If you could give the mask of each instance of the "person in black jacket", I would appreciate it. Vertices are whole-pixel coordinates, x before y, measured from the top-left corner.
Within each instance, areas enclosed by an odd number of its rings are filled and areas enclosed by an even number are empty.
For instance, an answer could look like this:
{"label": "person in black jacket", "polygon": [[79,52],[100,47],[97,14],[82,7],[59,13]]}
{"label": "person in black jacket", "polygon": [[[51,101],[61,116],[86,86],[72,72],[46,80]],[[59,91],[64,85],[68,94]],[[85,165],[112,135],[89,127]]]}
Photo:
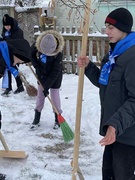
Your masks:
{"label": "person in black jacket", "polygon": [[27,40],[23,39],[15,39],[17,40],[0,41],[0,78],[4,77],[3,78],[3,83],[7,84],[8,82],[8,76],[7,72],[10,71],[12,75],[16,78],[19,74],[18,70],[15,68],[16,64],[22,64],[31,62],[30,46]]}
{"label": "person in black jacket", "polygon": [[[64,40],[62,36],[56,31],[52,30],[48,30],[39,35],[36,41],[37,42],[33,44],[31,48],[32,50],[32,63],[36,70],[36,72],[38,79],[42,85],[41,86],[38,82],[38,92],[36,100],[35,114],[34,119],[30,127],[30,129],[35,130],[40,124],[40,120],[41,112],[43,108],[45,100],[45,98],[49,93],[49,89],[51,98],[52,101],[59,113],[60,114],[62,113],[60,99],[59,89],[61,85],[62,79],[62,72],[63,68],[62,63],[63,55],[62,51],[64,46]],[[57,115],[54,109],[53,110],[53,111],[55,115],[55,120],[54,129],[57,129],[59,126]]]}
{"label": "person in black jacket", "polygon": [[135,80],[134,76],[135,70],[135,32],[131,32],[133,24],[133,18],[131,14],[127,9],[123,8],[118,8],[113,11],[106,17],[105,21],[106,29],[106,33],[110,41],[110,50],[108,54],[104,57],[101,63],[101,69],[91,62],[88,57],[78,57],[78,66],[80,67],[85,66],[85,74],[92,83],[100,89],[101,113],[100,131],[100,135],[104,136],[100,141],[101,146],[105,146],[103,157],[102,170],[102,180],[135,180],[135,174],[134,176],[135,168]]}
{"label": "person in black jacket", "polygon": [[[3,40],[7,41],[8,40],[20,39],[24,39],[23,35],[23,31],[19,28],[17,20],[16,20],[8,15],[9,14],[5,14],[2,21],[3,25],[2,34]],[[16,80],[17,88],[14,92],[14,94],[20,93],[20,92],[24,91],[24,88],[21,80],[19,76],[18,76],[14,79]],[[10,71],[8,71],[8,80],[9,78],[8,86],[2,95],[8,95],[12,90],[12,76]],[[17,69],[16,65],[15,68]]]}

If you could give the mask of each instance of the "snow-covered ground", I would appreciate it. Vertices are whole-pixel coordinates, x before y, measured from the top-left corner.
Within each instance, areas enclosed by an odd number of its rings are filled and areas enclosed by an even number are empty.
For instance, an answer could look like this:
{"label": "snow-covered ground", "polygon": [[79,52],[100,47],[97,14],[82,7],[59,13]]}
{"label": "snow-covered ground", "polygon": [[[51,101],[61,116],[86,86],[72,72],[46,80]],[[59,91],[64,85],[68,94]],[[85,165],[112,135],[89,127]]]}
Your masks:
{"label": "snow-covered ground", "polygon": [[[0,173],[4,173],[7,174],[7,180],[72,180],[72,169],[70,163],[73,157],[74,145],[74,139],[68,143],[64,142],[61,129],[57,130],[53,130],[54,116],[49,100],[47,98],[45,104],[41,118],[41,125],[38,130],[30,131],[29,127],[33,120],[36,97],[30,97],[26,91],[19,94],[10,94],[9,97],[4,97],[0,95],[0,100],[2,115],[2,133],[10,150],[16,151],[18,150],[23,151],[28,154],[28,157],[24,159],[18,159],[0,158]],[[91,84],[85,76],[84,83],[84,87],[82,107],[82,112],[80,136],[79,159],[79,166],[84,176],[85,180],[101,180],[101,167],[103,147],[99,146],[99,141],[101,138],[98,133],[100,114],[100,109],[98,89]],[[78,76],[73,74],[64,74],[60,94],[61,92],[61,102],[63,111],[62,115],[74,132],[75,128],[76,108],[76,104],[78,84]],[[20,65],[20,69],[25,75],[30,84],[36,86],[36,80],[28,66]],[[17,88],[13,77],[13,91]],[[0,142],[0,150],[4,150],[2,145]]]}

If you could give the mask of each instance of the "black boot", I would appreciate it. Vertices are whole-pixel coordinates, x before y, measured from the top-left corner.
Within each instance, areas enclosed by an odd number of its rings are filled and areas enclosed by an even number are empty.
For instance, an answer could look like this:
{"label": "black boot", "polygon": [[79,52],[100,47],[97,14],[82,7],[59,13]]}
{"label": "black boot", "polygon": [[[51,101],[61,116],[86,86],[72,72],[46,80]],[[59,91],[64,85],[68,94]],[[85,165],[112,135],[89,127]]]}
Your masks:
{"label": "black boot", "polygon": [[58,120],[57,113],[55,113],[55,123],[53,129],[58,129],[60,126]]}
{"label": "black boot", "polygon": [[4,96],[8,96],[11,92],[13,90],[9,88],[5,88],[7,89],[0,95]]}
{"label": "black boot", "polygon": [[19,86],[14,92],[14,94],[16,94],[20,93],[24,91],[24,89],[23,85]]}
{"label": "black boot", "polygon": [[41,112],[38,112],[36,109],[35,112],[35,116],[33,122],[30,127],[30,129],[34,130],[37,129],[38,126],[40,126],[40,122],[39,124],[40,120]]}

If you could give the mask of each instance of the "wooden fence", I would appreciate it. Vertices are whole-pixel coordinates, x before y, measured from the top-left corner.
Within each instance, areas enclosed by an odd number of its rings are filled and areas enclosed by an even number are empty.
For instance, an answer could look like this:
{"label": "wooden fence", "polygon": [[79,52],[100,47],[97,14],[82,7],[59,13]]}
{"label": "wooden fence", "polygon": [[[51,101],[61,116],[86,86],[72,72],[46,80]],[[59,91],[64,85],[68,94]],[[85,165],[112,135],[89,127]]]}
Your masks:
{"label": "wooden fence", "polygon": [[[74,27],[70,30],[68,26],[65,31],[61,31],[61,33],[63,36],[65,40],[64,55],[63,60],[64,72],[67,73],[77,73],[78,75],[77,60],[77,56],[80,55],[81,51],[81,48],[82,34],[79,34],[77,30],[74,29]],[[89,30],[87,48],[86,54],[95,64],[100,65],[102,59],[109,49],[109,44],[107,36],[98,32],[93,33],[91,32],[91,28],[90,26]]]}

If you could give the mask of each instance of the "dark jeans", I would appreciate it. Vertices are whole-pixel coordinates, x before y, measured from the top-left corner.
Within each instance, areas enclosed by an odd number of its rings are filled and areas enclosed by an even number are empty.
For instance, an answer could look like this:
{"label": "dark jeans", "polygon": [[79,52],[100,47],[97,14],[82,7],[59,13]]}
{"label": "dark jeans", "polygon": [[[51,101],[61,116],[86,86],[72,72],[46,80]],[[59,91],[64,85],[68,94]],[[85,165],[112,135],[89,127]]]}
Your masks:
{"label": "dark jeans", "polygon": [[114,144],[110,144],[112,145],[105,146],[103,157],[102,168],[102,180],[115,180],[114,173],[113,174],[113,169],[112,165],[113,159],[112,151]]}
{"label": "dark jeans", "polygon": [[105,147],[105,148],[103,156],[103,180],[135,180],[135,174],[134,176],[135,166],[135,148],[134,146],[130,146],[115,142],[114,144]]}
{"label": "dark jeans", "polygon": [[[12,76],[9,70],[8,73],[9,83],[8,81],[9,84],[8,85],[9,89],[12,89]],[[19,76],[18,76],[15,78],[16,82],[17,88],[21,86],[22,84],[22,82]],[[15,66],[14,68],[16,68]]]}

